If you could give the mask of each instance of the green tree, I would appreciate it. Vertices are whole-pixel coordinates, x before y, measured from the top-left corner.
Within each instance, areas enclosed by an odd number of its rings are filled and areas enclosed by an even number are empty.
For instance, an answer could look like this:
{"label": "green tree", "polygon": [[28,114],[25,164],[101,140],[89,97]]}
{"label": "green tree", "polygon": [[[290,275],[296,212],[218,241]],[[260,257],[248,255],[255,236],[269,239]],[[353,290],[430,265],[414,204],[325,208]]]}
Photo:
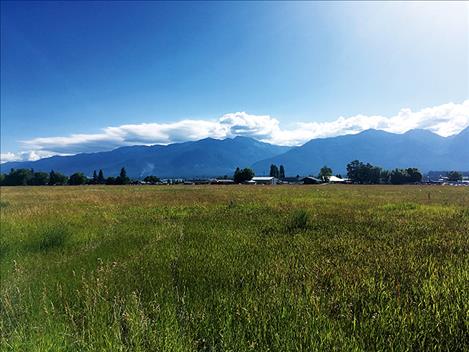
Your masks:
{"label": "green tree", "polygon": [[63,185],[67,184],[68,180],[67,176],[64,175],[53,170],[51,170],[51,171],[49,174],[49,185]]}
{"label": "green tree", "polygon": [[146,176],[143,180],[143,181],[151,184],[155,184],[161,181],[160,180],[158,177],[151,175],[148,176]]}
{"label": "green tree", "polygon": [[357,160],[355,160],[347,164],[347,175],[350,180],[354,183],[361,183],[360,170],[363,164],[363,163]]}
{"label": "green tree", "polygon": [[420,172],[417,168],[408,168],[406,171],[406,172],[408,176],[408,180],[410,183],[414,183],[421,182],[422,178],[422,174]]}
{"label": "green tree", "polygon": [[380,175],[380,183],[389,183],[390,181],[390,172],[387,170],[381,170]]}
{"label": "green tree", "polygon": [[458,181],[462,180],[462,174],[456,171],[452,171],[448,173],[448,180],[451,181]]}
{"label": "green tree", "polygon": [[368,163],[365,166],[365,172],[364,177],[365,175],[365,182],[363,183],[372,184],[376,184],[380,183],[380,178],[382,169],[379,167],[374,166]]}
{"label": "green tree", "polygon": [[111,176],[107,178],[105,182],[106,185],[115,185],[116,183],[116,178]]}
{"label": "green tree", "polygon": [[98,184],[104,184],[106,181],[102,170],[100,169],[99,171],[97,180]]}
{"label": "green tree", "polygon": [[234,174],[234,182],[237,183],[242,183],[251,180],[254,176],[255,175],[253,170],[249,168],[247,168],[241,169],[237,168]]}
{"label": "green tree", "polygon": [[29,182],[30,185],[38,185],[36,186],[43,185],[47,185],[49,181],[49,174],[45,172],[34,172],[32,177]]}
{"label": "green tree", "polygon": [[279,170],[277,166],[273,164],[271,164],[270,169],[270,171],[269,176],[277,178],[279,178]]}
{"label": "green tree", "polygon": [[377,184],[381,182],[382,178],[382,170],[380,167],[374,166],[369,163],[364,163],[357,160],[354,160],[347,165],[347,175],[350,180],[354,183],[367,184]]}
{"label": "green tree", "polygon": [[82,185],[86,183],[87,182],[87,178],[83,173],[79,172],[72,174],[69,179],[68,182],[70,185]]}
{"label": "green tree", "polygon": [[129,177],[127,177],[126,171],[124,167],[122,167],[119,175],[116,179],[114,184],[125,185],[130,183],[130,181]]}
{"label": "green tree", "polygon": [[406,169],[394,169],[390,174],[390,183],[393,184],[403,184],[421,182],[422,176],[418,169],[414,168],[410,168]]}
{"label": "green tree", "polygon": [[29,169],[11,169],[10,173],[6,175],[5,174],[4,184],[8,186],[14,186],[25,185],[23,186],[30,184],[31,180],[33,177],[33,170]]}
{"label": "green tree", "polygon": [[237,180],[239,180],[240,176],[241,170],[239,167],[237,167],[234,173],[233,178],[234,182],[237,183],[238,183]]}
{"label": "green tree", "polygon": [[98,184],[98,177],[97,172],[95,169],[93,172],[92,181],[91,179],[91,184]]}
{"label": "green tree", "polygon": [[285,177],[285,170],[283,165],[280,165],[279,170],[279,177],[280,179],[284,179]]}
{"label": "green tree", "polygon": [[323,166],[320,170],[319,175],[318,173],[318,178],[322,179],[324,181],[328,181],[329,177],[333,175],[333,173],[332,169],[326,166]]}
{"label": "green tree", "polygon": [[392,170],[390,176],[390,182],[393,184],[403,184],[407,183],[407,175],[405,170],[395,168],[397,169]]}

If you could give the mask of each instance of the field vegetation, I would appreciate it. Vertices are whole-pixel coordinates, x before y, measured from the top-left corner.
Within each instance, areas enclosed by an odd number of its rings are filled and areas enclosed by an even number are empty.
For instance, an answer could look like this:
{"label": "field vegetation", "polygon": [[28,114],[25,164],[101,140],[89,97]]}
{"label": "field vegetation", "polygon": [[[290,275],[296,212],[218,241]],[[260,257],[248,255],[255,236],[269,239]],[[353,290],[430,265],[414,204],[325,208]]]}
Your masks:
{"label": "field vegetation", "polygon": [[322,185],[318,186],[80,186],[58,187],[1,187],[0,290],[0,350],[6,351],[386,351],[468,351],[469,344],[469,189],[460,187]]}

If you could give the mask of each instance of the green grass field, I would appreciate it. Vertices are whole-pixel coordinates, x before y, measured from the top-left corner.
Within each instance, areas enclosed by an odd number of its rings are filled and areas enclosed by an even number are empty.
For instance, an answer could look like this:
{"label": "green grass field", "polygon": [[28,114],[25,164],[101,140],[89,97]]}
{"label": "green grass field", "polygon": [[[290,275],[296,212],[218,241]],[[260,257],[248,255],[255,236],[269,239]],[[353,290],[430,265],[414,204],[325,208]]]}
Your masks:
{"label": "green grass field", "polygon": [[25,187],[1,188],[1,236],[0,349],[4,351],[384,351],[468,351],[469,344],[469,188],[410,186],[327,186],[142,186]]}

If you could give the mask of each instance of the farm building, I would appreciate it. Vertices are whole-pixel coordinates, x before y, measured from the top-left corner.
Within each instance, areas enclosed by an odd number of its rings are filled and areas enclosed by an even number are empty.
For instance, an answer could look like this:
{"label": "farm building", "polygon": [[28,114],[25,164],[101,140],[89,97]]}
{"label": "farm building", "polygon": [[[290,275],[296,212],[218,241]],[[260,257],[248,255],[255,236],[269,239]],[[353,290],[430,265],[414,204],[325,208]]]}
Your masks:
{"label": "farm building", "polygon": [[277,184],[278,180],[277,178],[269,176],[259,176],[257,177],[253,177],[251,181],[253,181],[257,184]]}
{"label": "farm building", "polygon": [[283,184],[284,183],[293,184],[298,184],[303,183],[303,178],[300,178],[300,176],[295,176],[297,177],[286,177],[281,180]]}
{"label": "farm building", "polygon": [[209,183],[214,184],[218,184],[225,185],[234,184],[234,181],[231,179],[214,179]]}
{"label": "farm building", "polygon": [[336,176],[330,176],[328,180],[329,183],[345,183],[349,180],[341,178],[340,178]]}
{"label": "farm building", "polygon": [[192,180],[188,180],[188,182],[189,182],[196,185],[209,184],[210,182],[210,180],[208,179],[194,179]]}
{"label": "farm building", "polygon": [[319,179],[311,176],[309,176],[302,179],[302,180],[304,184],[318,184],[322,183],[322,180]]}

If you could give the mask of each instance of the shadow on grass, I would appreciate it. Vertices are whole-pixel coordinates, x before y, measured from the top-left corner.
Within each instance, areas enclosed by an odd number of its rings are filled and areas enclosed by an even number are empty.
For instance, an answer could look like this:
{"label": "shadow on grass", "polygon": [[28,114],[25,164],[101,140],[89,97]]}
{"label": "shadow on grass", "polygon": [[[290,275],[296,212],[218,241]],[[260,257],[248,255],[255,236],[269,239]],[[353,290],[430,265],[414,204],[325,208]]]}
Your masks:
{"label": "shadow on grass", "polygon": [[71,233],[68,228],[60,225],[55,225],[37,232],[32,241],[25,246],[25,250],[26,249],[31,252],[47,252],[60,249],[64,247],[69,238]]}
{"label": "shadow on grass", "polygon": [[300,210],[295,210],[288,218],[285,224],[285,231],[288,233],[292,234],[294,233],[303,231],[308,229],[309,218],[309,214],[304,210],[302,209],[298,209]]}

